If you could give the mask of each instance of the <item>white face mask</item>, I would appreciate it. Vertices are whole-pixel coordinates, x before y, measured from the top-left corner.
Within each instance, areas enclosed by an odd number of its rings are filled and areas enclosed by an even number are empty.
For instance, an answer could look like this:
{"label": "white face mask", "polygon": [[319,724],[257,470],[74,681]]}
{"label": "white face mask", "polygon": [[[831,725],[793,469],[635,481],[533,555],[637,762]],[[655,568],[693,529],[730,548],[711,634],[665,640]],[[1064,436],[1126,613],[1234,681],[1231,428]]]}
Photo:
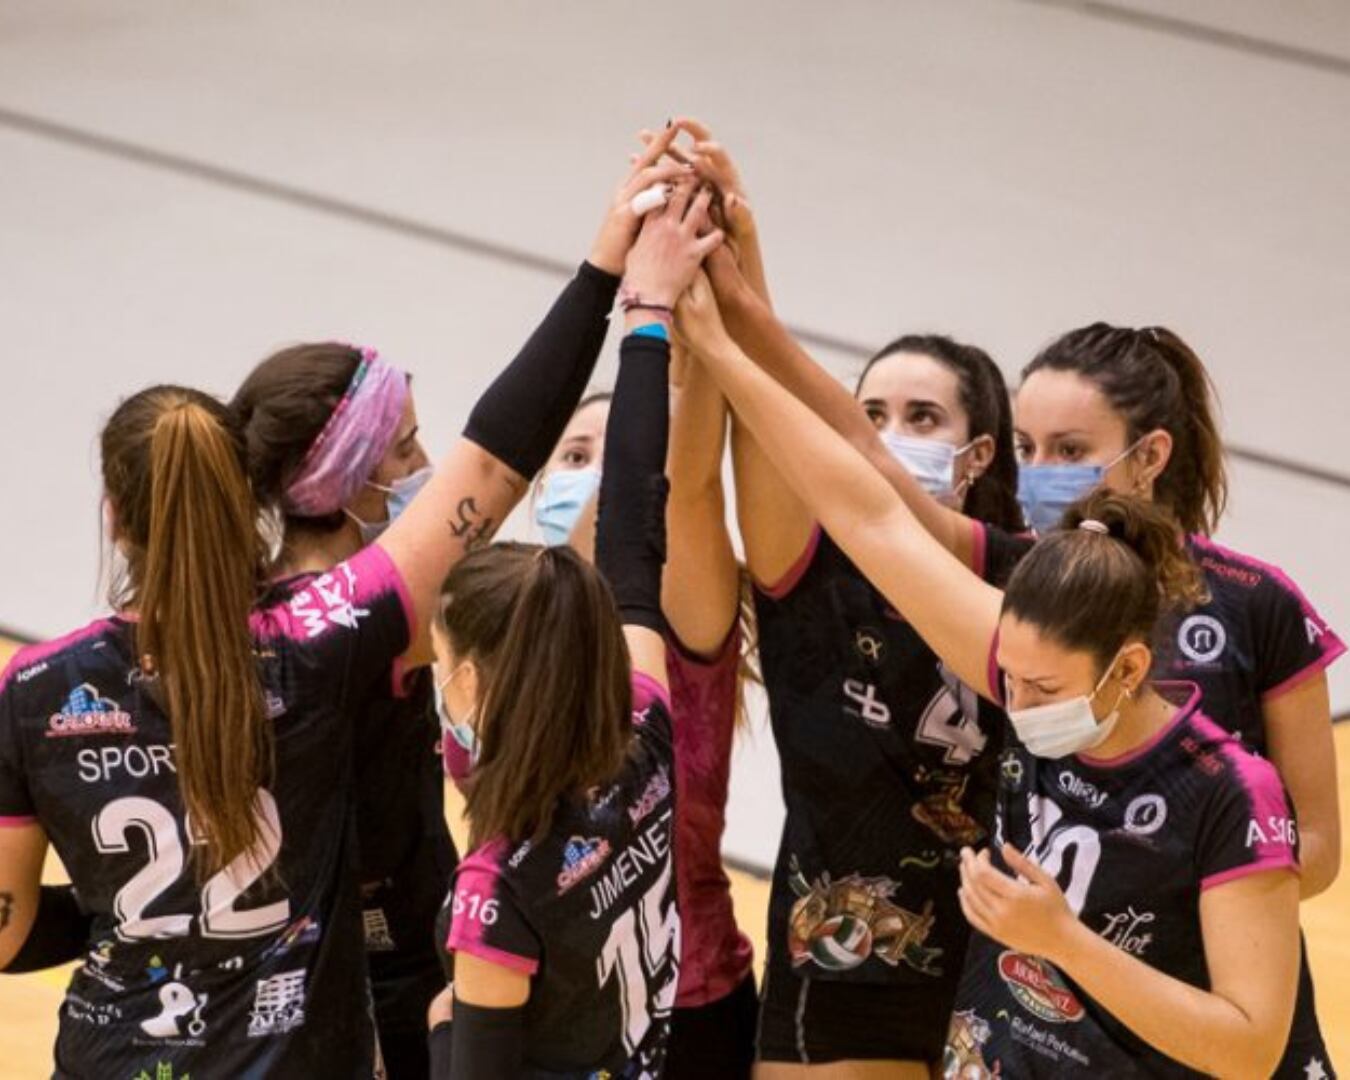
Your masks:
{"label": "white face mask", "polygon": [[963,478],[958,492],[955,480],[955,459],[974,445],[974,441],[960,447],[935,439],[912,438],[887,431],[882,433],[881,437],[888,450],[929,494],[940,500],[949,501],[959,497],[968,485],[968,478]]}
{"label": "white face mask", "polygon": [[1091,703],[1108,678],[1115,664],[1118,653],[1090,695],[1082,695],[1021,710],[1008,709],[1008,715],[1018,738],[1032,755],[1041,758],[1056,759],[1096,747],[1108,738],[1119,719],[1120,702],[1128,693],[1123,691],[1109,714],[1099,722],[1092,711]]}

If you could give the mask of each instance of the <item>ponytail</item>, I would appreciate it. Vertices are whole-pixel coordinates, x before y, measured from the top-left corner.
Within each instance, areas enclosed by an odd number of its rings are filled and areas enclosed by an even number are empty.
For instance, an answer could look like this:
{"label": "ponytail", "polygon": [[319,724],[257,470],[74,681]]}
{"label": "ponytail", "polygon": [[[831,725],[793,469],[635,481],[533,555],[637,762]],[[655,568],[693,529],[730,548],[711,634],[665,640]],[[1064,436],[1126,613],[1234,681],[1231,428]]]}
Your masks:
{"label": "ponytail", "polygon": [[1167,430],[1174,443],[1169,461],[1155,482],[1156,501],[1169,509],[1185,532],[1209,535],[1214,531],[1227,503],[1227,482],[1214,387],[1199,357],[1173,332],[1165,328],[1126,329],[1100,322],[1066,333],[1046,347],[1022,372],[1023,381],[1040,369],[1074,372],[1089,380],[1126,423],[1128,445],[1155,430]]}
{"label": "ponytail", "polygon": [[128,557],[130,582],[121,599],[137,608],[136,647],[145,673],[154,675],[171,724],[178,783],[193,832],[206,840],[193,851],[205,871],[214,872],[260,841],[261,822],[255,811],[258,789],[270,780],[273,762],[272,730],[265,712],[249,628],[263,556],[256,505],[245,473],[243,445],[222,405],[205,395],[175,387],[156,387],[125,402],[103,431],[105,485],[114,510],[119,540]]}
{"label": "ponytail", "polygon": [[1100,665],[1106,665],[1127,641],[1139,640],[1152,644],[1161,612],[1184,610],[1206,599],[1202,576],[1185,551],[1174,521],[1163,508],[1139,498],[1098,489],[1067,510],[1061,528],[1039,541],[1014,571],[1004,595],[1003,611],[1031,625],[1066,649],[1091,652]]}
{"label": "ponytail", "polygon": [[1164,504],[1184,510],[1189,521],[1181,522],[1187,531],[1209,535],[1214,531],[1226,507],[1227,481],[1222,442],[1217,423],[1216,393],[1212,380],[1197,354],[1177,335],[1167,328],[1157,327],[1139,332],[1151,339],[1152,346],[1174,374],[1179,390],[1173,454],[1168,466],[1156,481],[1157,498]]}
{"label": "ponytail", "polygon": [[478,669],[477,733],[480,751],[467,804],[473,846],[501,836],[514,843],[546,834],[561,799],[577,796],[616,777],[630,743],[632,701],[630,660],[613,594],[599,573],[566,545],[552,547],[502,542],[470,553],[453,568],[443,591],[443,615],[455,661],[472,660]]}

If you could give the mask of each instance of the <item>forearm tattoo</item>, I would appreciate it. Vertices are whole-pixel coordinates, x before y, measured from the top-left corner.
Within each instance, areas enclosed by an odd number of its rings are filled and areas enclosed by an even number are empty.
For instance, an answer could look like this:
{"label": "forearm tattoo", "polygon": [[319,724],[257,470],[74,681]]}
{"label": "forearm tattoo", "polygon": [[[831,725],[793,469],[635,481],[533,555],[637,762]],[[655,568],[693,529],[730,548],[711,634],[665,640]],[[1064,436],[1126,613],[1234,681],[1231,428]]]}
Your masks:
{"label": "forearm tattoo", "polygon": [[484,514],[479,510],[473,497],[469,496],[461,499],[457,507],[457,519],[448,522],[452,535],[464,541],[466,550],[472,551],[490,541],[496,522],[492,517]]}

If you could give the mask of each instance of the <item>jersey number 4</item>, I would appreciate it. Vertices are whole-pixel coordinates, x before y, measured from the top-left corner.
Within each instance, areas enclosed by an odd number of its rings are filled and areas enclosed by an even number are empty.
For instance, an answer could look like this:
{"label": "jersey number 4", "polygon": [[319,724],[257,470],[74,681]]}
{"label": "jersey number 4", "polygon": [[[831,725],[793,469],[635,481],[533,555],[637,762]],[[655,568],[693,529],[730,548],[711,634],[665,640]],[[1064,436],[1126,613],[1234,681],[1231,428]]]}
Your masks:
{"label": "jersey number 4", "polygon": [[[597,962],[598,982],[602,988],[617,973],[624,1024],[623,1042],[628,1053],[635,1053],[648,1032],[653,1018],[662,1019],[670,1015],[676,996],[680,942],[680,920],[674,905],[662,909],[662,901],[669,888],[672,864],[668,860],[664,872],[635,908],[628,909],[614,923]],[[659,979],[664,969],[669,974],[652,996],[649,987]]]}
{"label": "jersey number 4", "polygon": [[[105,854],[122,854],[131,851],[130,836],[138,833],[145,842],[150,859],[116,894],[113,907],[118,919],[117,935],[125,941],[178,937],[190,934],[193,914],[145,916],[146,909],[182,876],[185,860],[178,823],[173,814],[161,804],[144,796],[118,798],[102,808],[91,824],[96,849]],[[260,828],[259,839],[252,849],[242,853],[207,881],[201,890],[200,935],[213,938],[244,938],[258,936],[280,929],[290,921],[290,901],[284,898],[260,907],[238,910],[234,907],[240,896],[265,874],[277,858],[282,843],[278,806],[270,792],[259,788],[256,802]],[[195,843],[189,819],[183,831]]]}

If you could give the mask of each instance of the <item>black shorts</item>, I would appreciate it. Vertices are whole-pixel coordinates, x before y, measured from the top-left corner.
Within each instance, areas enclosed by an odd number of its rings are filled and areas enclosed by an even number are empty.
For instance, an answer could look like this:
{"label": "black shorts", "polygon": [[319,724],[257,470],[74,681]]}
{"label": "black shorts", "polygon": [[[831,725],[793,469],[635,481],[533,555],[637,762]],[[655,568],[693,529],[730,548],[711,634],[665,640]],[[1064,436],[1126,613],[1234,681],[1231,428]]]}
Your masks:
{"label": "black shorts", "polygon": [[850,1060],[886,1060],[936,1062],[942,1054],[953,1000],[946,983],[931,986],[874,984],[825,980],[794,972],[788,965],[772,964],[767,968],[761,998],[757,1050],[759,1061],[816,1064]]}
{"label": "black shorts", "polygon": [[665,1080],[707,1080],[714,1077],[729,1080],[749,1080],[754,1059],[756,1023],[758,1004],[753,973],[749,974],[731,993],[705,1005],[692,1008],[676,1008],[673,1012],[664,1073]]}

